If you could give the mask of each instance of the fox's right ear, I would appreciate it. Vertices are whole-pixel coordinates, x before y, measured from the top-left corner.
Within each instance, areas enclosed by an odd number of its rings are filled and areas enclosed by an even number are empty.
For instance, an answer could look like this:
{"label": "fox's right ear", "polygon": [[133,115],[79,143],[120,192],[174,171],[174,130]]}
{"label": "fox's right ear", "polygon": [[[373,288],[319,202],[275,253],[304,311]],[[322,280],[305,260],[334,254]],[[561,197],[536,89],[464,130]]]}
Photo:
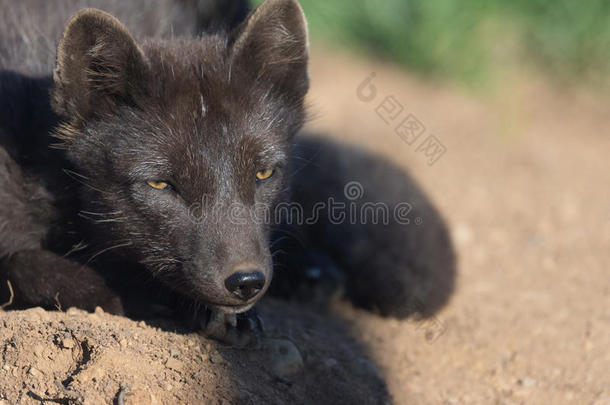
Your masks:
{"label": "fox's right ear", "polygon": [[85,9],[74,15],[68,23],[59,44],[57,55],[57,63],[54,72],[55,86],[53,96],[53,107],[57,113],[74,121],[80,121],[92,115],[109,112],[120,103],[134,103],[143,90],[148,68],[142,51],[135,40],[123,25],[111,15],[97,9]]}

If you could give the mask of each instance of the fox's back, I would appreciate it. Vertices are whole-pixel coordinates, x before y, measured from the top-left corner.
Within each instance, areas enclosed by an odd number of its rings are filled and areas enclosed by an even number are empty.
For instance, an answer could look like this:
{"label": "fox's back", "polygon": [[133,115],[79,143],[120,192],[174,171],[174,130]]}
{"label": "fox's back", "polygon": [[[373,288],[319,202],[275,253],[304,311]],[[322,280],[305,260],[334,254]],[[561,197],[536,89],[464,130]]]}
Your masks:
{"label": "fox's back", "polygon": [[0,13],[0,69],[15,71],[30,75],[45,75],[50,73],[55,63],[56,48],[65,24],[74,13],[85,7],[94,7],[108,12],[116,16],[128,26],[136,38],[170,38],[176,36],[192,35],[196,33],[197,16],[186,6],[185,1],[169,0],[58,0],[50,1],[28,0],[17,1],[9,0],[0,0],[0,9],[4,12]]}

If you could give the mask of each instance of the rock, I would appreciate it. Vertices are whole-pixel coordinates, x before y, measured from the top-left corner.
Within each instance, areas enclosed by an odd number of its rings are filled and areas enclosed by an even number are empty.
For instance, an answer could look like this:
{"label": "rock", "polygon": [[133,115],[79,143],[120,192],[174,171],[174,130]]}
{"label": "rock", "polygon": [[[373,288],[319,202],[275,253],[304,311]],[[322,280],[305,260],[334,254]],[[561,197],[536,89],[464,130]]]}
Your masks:
{"label": "rock", "polygon": [[264,346],[264,350],[269,354],[272,372],[282,378],[287,378],[293,376],[298,373],[303,369],[303,359],[298,349],[292,341],[285,339],[269,339]]}
{"label": "rock", "polygon": [[33,367],[30,367],[28,371],[28,374],[32,375],[32,376],[37,378],[42,376],[43,375],[42,372],[37,369]]}
{"label": "rock", "polygon": [[80,314],[82,312],[77,308],[75,307],[71,307],[67,309],[66,312],[69,316],[75,316]]}
{"label": "rock", "polygon": [[48,315],[46,311],[43,308],[39,307],[35,307],[26,310],[23,312],[33,320],[37,320],[44,321],[48,319]]}
{"label": "rock", "polygon": [[71,349],[75,347],[75,343],[73,339],[69,338],[66,338],[61,341],[61,347],[67,349]]}
{"label": "rock", "polygon": [[532,378],[526,377],[527,378],[520,379],[518,380],[518,384],[525,388],[530,388],[535,386],[537,382],[536,381],[536,380]]}
{"label": "rock", "polygon": [[180,361],[172,357],[171,357],[166,361],[165,366],[173,370],[178,371],[182,370],[183,367],[183,363]]}

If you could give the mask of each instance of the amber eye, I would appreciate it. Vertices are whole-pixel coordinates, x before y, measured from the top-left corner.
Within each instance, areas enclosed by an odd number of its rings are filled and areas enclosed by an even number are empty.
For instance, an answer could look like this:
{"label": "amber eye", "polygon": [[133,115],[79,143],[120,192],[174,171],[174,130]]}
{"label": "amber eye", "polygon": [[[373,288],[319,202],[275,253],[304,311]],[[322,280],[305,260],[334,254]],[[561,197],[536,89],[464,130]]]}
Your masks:
{"label": "amber eye", "polygon": [[169,183],[160,181],[161,182],[153,181],[147,181],[147,184],[151,187],[158,190],[164,190],[171,186],[168,184]]}
{"label": "amber eye", "polygon": [[262,170],[257,172],[256,175],[257,180],[262,181],[266,180],[270,178],[274,175],[275,171],[274,169],[265,169],[267,170]]}

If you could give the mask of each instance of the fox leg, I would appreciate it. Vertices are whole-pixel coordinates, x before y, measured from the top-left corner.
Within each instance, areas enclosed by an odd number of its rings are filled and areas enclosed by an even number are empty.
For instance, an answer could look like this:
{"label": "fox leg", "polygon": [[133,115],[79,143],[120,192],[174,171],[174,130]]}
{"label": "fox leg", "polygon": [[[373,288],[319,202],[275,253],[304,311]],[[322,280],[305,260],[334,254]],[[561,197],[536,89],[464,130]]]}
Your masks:
{"label": "fox leg", "polygon": [[0,291],[6,291],[10,282],[14,305],[18,308],[37,306],[49,309],[53,308],[65,310],[70,307],[76,307],[91,311],[97,306],[102,307],[105,311],[116,314],[123,314],[123,308],[119,296],[106,286],[104,279],[90,267],[75,262],[43,249],[19,251],[3,259],[0,264],[0,277],[6,284],[0,287]]}
{"label": "fox leg", "polygon": [[65,309],[73,305],[90,311],[98,305],[110,312],[123,313],[120,301],[106,285],[102,277],[92,269],[46,250],[42,246],[54,215],[51,197],[41,185],[28,179],[23,175],[20,167],[10,156],[4,148],[0,148],[0,303],[10,302],[17,308],[40,306],[47,308],[59,307]]}

